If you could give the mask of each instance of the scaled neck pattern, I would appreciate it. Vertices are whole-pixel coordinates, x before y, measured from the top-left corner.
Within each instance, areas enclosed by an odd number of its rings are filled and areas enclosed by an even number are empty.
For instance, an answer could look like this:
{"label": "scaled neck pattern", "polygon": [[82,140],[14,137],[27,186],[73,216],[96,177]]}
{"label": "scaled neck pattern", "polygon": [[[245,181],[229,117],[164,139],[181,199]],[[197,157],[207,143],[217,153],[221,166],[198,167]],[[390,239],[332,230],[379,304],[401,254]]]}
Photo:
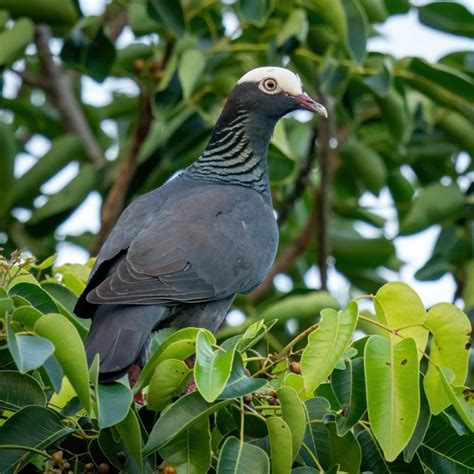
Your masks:
{"label": "scaled neck pattern", "polygon": [[217,123],[208,145],[203,153],[196,162],[187,169],[185,175],[210,182],[240,185],[252,188],[262,194],[264,198],[270,199],[267,158],[269,141],[274,127],[274,123],[270,124],[263,117],[259,117],[243,109],[228,107],[226,106]]}

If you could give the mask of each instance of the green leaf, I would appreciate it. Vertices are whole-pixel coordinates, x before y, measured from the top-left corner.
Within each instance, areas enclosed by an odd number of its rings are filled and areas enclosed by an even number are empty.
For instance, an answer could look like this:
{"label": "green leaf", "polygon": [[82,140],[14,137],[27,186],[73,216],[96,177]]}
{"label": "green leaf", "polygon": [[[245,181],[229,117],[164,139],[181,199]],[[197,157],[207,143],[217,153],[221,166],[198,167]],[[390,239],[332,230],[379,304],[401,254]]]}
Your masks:
{"label": "green leaf", "polygon": [[456,474],[461,473],[466,474],[471,473],[474,469],[474,451],[472,447],[474,444],[474,433],[469,433],[460,437],[449,421],[448,417],[444,412],[439,415],[432,417],[430,425],[418,453],[422,461],[427,465],[437,474]]}
{"label": "green leaf", "polygon": [[21,18],[9,29],[0,33],[0,44],[2,44],[2,48],[0,50],[0,66],[5,66],[9,65],[21,57],[25,48],[33,39],[33,24],[29,19]]}
{"label": "green leaf", "polygon": [[441,374],[441,378],[445,391],[459,416],[469,428],[472,431],[474,431],[474,390],[464,386],[456,386],[451,383],[454,376],[453,372],[449,369],[442,367],[437,368]]}
{"label": "green leaf", "polygon": [[190,98],[200,80],[201,80],[206,64],[205,58],[202,52],[196,49],[189,49],[184,52],[180,60],[178,70],[178,74],[181,84],[184,98],[186,99]]}
{"label": "green leaf", "polygon": [[234,356],[231,374],[223,391],[219,396],[220,399],[231,399],[241,397],[258,390],[267,384],[266,380],[257,378],[250,377],[245,373],[242,358],[239,352],[235,352]]}
{"label": "green leaf", "polygon": [[0,215],[4,214],[8,211],[12,200],[13,188],[15,182],[14,173],[14,160],[18,152],[13,127],[9,124],[0,121],[0,143],[2,143],[2,158],[0,161]]}
{"label": "green leaf", "polygon": [[23,326],[29,329],[33,329],[35,324],[43,315],[39,310],[32,306],[21,306],[14,309],[11,315],[11,322],[15,321],[19,323]]}
{"label": "green leaf", "polygon": [[85,158],[85,153],[84,148],[80,140],[77,136],[70,134],[63,134],[52,141],[51,147],[47,153],[38,160],[32,168],[31,168],[17,180],[14,195],[14,202],[18,204],[29,204],[40,192],[40,188],[44,183],[68,164],[72,158],[80,160]]}
{"label": "green leaf", "polygon": [[368,341],[365,348],[364,359],[368,413],[372,430],[384,453],[385,457],[388,461],[393,461],[408,443],[415,429],[420,407],[419,382],[419,368],[418,355],[415,341],[411,338],[407,338],[395,344],[380,336],[371,336]]}
{"label": "green leaf", "polygon": [[283,419],[277,416],[272,416],[266,419],[268,430],[270,443],[271,457],[271,472],[274,474],[286,474],[290,471],[293,462],[292,439],[292,434],[288,425]]}
{"label": "green leaf", "polygon": [[419,20],[422,24],[447,33],[474,38],[474,14],[465,6],[455,2],[449,2],[434,2],[418,7]]}
{"label": "green leaf", "polygon": [[191,426],[199,419],[203,418],[225,406],[231,402],[231,400],[227,400],[210,403],[206,402],[199,392],[193,392],[181,398],[163,412],[151,431],[148,441],[145,445],[143,454],[146,456],[162,448],[178,435]]}
{"label": "green leaf", "polygon": [[29,405],[33,405],[46,406],[46,396],[43,390],[39,384],[34,378],[27,374],[21,374],[15,371],[6,370],[0,372],[0,408],[8,410],[15,411]]}
{"label": "green leaf", "polygon": [[294,388],[288,386],[277,389],[277,393],[281,408],[281,416],[288,426],[291,433],[293,459],[295,459],[299,452],[304,438],[306,419],[306,412],[303,404]]}
{"label": "green leaf", "polygon": [[366,15],[358,0],[342,0],[346,12],[347,20],[347,31],[348,33],[346,46],[351,56],[360,64],[362,64],[367,54],[366,47],[368,23]]}
{"label": "green leaf", "polygon": [[188,377],[190,370],[186,364],[182,361],[174,359],[165,359],[157,365],[149,384],[147,399],[147,405],[150,410],[161,411],[172,401],[173,397],[177,396],[182,388],[183,383]]}
{"label": "green leaf", "polygon": [[252,24],[259,26],[262,26],[267,18],[270,14],[273,9],[273,0],[239,0],[238,5],[239,5],[239,9],[244,19]]}
{"label": "green leaf", "polygon": [[464,196],[456,184],[451,184],[446,186],[439,183],[435,183],[425,187],[415,198],[407,214],[401,223],[400,228],[400,233],[404,235],[415,233],[420,231],[434,224],[442,222],[446,220],[450,221],[456,218],[462,211],[464,204]]}
{"label": "green leaf", "polygon": [[29,301],[33,307],[44,314],[49,313],[57,313],[59,310],[51,296],[47,293],[38,285],[31,283],[17,283],[9,291],[9,295],[13,296],[17,295],[22,297]]}
{"label": "green leaf", "polygon": [[194,376],[197,388],[206,401],[213,402],[220,394],[223,390],[231,373],[234,354],[235,350],[223,351],[220,348],[214,351],[212,347],[215,342],[214,336],[206,330],[200,330],[197,336],[196,343],[196,359],[194,369]]}
{"label": "green leaf", "polygon": [[174,36],[179,37],[184,34],[185,26],[184,13],[181,4],[181,0],[172,1],[164,0],[149,0],[149,12],[151,12],[151,17],[164,25]]}
{"label": "green leaf", "polygon": [[160,449],[160,454],[167,464],[175,468],[178,473],[197,474],[208,472],[211,461],[211,442],[208,417],[200,419],[188,429],[175,438],[172,442]]}
{"label": "green leaf", "polygon": [[42,0],[41,4],[33,3],[29,0],[0,0],[0,9],[4,9],[8,10],[11,16],[15,18],[26,16],[30,18],[37,23],[47,23],[53,25],[73,24],[77,20],[78,13],[74,5],[73,0]]}
{"label": "green leaf", "polygon": [[142,469],[142,457],[141,453],[142,449],[142,441],[140,423],[136,414],[132,407],[129,411],[125,419],[118,423],[115,427],[133,457],[138,466]]}
{"label": "green leaf", "polygon": [[79,398],[88,412],[90,409],[90,401],[89,380],[87,362],[83,344],[80,336],[73,324],[63,316],[58,314],[49,314],[39,319],[35,326],[35,332],[49,340],[54,344],[55,350],[55,356],[75,390]]}
{"label": "green leaf", "polygon": [[160,362],[166,359],[173,359],[184,360],[195,353],[195,343],[197,335],[201,329],[198,328],[183,328],[170,335],[158,348],[149,360],[143,369],[138,380],[133,389],[134,393],[135,393],[143,387],[148,385],[157,366]]}
{"label": "green leaf", "polygon": [[342,408],[342,412],[336,420],[338,434],[342,436],[354,426],[364,414],[367,408],[366,401],[364,370],[363,358],[359,358],[352,360],[348,360],[345,370],[335,370],[331,376],[331,381],[336,397]]}
{"label": "green leaf", "polygon": [[[426,319],[426,312],[423,304],[417,293],[407,284],[400,282],[389,282],[380,288],[375,297],[375,309],[378,320],[393,330],[398,330],[397,335],[391,334],[388,336],[394,344],[398,342],[403,338],[410,337],[416,341],[417,346],[420,351],[424,351],[428,340],[428,331],[423,326]],[[398,329],[406,326],[412,326],[400,330]],[[418,357],[421,359],[422,355],[420,352]]]}
{"label": "green leaf", "polygon": [[431,414],[428,402],[424,390],[420,390],[420,414],[418,418],[415,430],[409,442],[403,451],[403,457],[406,462],[411,462],[415,455],[425,436],[431,420]]}
{"label": "green leaf", "polygon": [[266,474],[270,474],[270,463],[265,451],[258,447],[241,441],[232,435],[231,437],[227,438],[222,447],[219,457],[217,468],[217,474],[247,474],[251,473]]}
{"label": "green leaf", "polygon": [[98,384],[96,393],[98,410],[98,421],[100,429],[112,426],[120,422],[126,418],[133,398],[130,388],[120,382],[116,382],[111,384]]}
{"label": "green leaf", "polygon": [[429,311],[425,324],[433,335],[430,351],[430,359],[433,363],[429,364],[427,372],[424,378],[424,388],[433,414],[437,415],[452,403],[445,389],[445,385],[442,379],[442,375],[437,366],[445,367],[451,370],[454,376],[453,384],[461,386],[465,383],[468,367],[471,325],[469,320],[463,312],[453,305],[443,303],[433,306]]}
{"label": "green leaf", "polygon": [[341,149],[340,153],[346,167],[349,167],[352,173],[374,194],[378,194],[385,184],[387,179],[387,171],[383,160],[377,152],[361,142],[349,142]]}
{"label": "green leaf", "polygon": [[18,369],[22,374],[41,366],[54,352],[54,345],[49,341],[41,337],[24,335],[16,335],[11,327],[10,320],[7,314],[5,322],[7,337],[7,344],[11,355]]}
{"label": "green leaf", "polygon": [[5,421],[5,422],[0,428],[0,471],[3,474],[10,474],[16,471],[15,467],[25,463],[33,457],[36,453],[25,449],[2,449],[2,446],[15,445],[33,448],[41,451],[63,437],[76,431],[73,427],[64,425],[59,415],[54,411],[44,407],[38,406],[28,406],[23,408]]}
{"label": "green leaf", "polygon": [[308,393],[312,392],[328,377],[335,367],[350,342],[351,338],[356,326],[358,311],[357,303],[352,302],[343,310],[338,312],[331,309],[321,311],[321,320],[318,328],[309,335],[308,339],[308,343],[303,352],[301,362],[302,374],[304,378],[306,391]]}

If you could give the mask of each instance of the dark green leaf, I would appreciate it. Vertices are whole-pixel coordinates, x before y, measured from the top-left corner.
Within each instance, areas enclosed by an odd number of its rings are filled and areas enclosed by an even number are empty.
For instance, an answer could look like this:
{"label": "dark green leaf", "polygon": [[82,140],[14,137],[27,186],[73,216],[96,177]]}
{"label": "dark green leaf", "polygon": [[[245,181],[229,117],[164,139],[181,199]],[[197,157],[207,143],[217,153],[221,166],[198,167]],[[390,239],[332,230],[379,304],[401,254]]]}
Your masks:
{"label": "dark green leaf", "polygon": [[217,474],[247,474],[251,473],[268,474],[270,471],[270,465],[268,457],[264,451],[260,448],[247,443],[243,443],[231,435],[224,443],[221,450],[217,467]]}
{"label": "dark green leaf", "polygon": [[184,15],[181,4],[181,0],[172,1],[172,2],[165,0],[149,0],[149,10],[151,13],[152,18],[160,22],[177,37],[179,37],[183,35],[185,27]]}
{"label": "dark green leaf", "polygon": [[127,386],[120,382],[117,382],[105,385],[103,384],[98,384],[96,393],[97,398],[99,428],[104,428],[112,426],[122,421],[127,416],[132,399],[132,392]]}
{"label": "dark green leaf", "polygon": [[51,296],[47,293],[38,285],[30,283],[18,283],[9,290],[9,295],[12,296],[17,295],[22,297],[29,301],[33,307],[44,314],[51,313],[57,313],[59,310]]}
{"label": "dark green leaf", "polygon": [[474,38],[474,14],[465,6],[455,2],[445,2],[432,2],[422,6],[418,7],[419,21],[428,26],[444,32]]}
{"label": "dark green leaf", "polygon": [[56,441],[75,431],[75,428],[65,425],[58,414],[52,410],[39,406],[28,406],[23,408],[8,419],[5,422],[0,428],[0,471],[3,474],[9,474],[14,472],[16,466],[32,458],[37,453],[23,449],[2,449],[2,446],[9,446],[14,445],[27,447],[42,450],[46,448]]}
{"label": "dark green leaf", "polygon": [[167,409],[162,414],[151,431],[149,439],[144,448],[144,455],[146,456],[160,449],[202,417],[205,417],[231,402],[231,400],[227,400],[210,403],[206,402],[202,396],[197,392],[193,392],[181,398]]}
{"label": "dark green leaf", "polygon": [[15,411],[29,405],[35,405],[46,406],[46,396],[39,384],[34,378],[27,374],[21,374],[14,371],[0,371],[0,407],[4,409]]}
{"label": "dark green leaf", "polygon": [[273,9],[273,2],[270,0],[239,0],[238,4],[241,12],[244,19],[253,24],[258,25],[262,24]]}

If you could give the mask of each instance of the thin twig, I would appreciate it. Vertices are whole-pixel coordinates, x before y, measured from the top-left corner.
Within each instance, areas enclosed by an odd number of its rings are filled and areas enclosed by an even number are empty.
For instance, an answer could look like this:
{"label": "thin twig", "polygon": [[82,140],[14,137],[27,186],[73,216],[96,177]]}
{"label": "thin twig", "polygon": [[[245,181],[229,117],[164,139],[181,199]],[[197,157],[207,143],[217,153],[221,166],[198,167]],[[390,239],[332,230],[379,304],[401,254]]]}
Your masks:
{"label": "thin twig", "polygon": [[49,47],[49,42],[51,38],[51,31],[48,25],[39,25],[35,27],[35,40],[41,65],[48,82],[47,90],[66,127],[72,132],[77,134],[80,138],[84,146],[88,158],[94,165],[99,166],[103,163],[104,159],[102,151],[95,137],[73,92],[71,84],[66,74],[64,74],[61,68],[54,60]]}
{"label": "thin twig", "polygon": [[330,99],[321,93],[321,101],[328,111],[328,119],[321,121],[319,136],[320,151],[319,156],[321,181],[316,198],[316,209],[318,218],[317,235],[318,252],[317,253],[317,262],[320,274],[321,284],[321,289],[327,290],[327,281],[328,277],[327,260],[330,253],[330,245],[329,234],[331,210],[331,192],[333,176],[333,151],[330,145],[331,138],[335,137],[335,121],[333,108]]}
{"label": "thin twig", "polygon": [[293,209],[296,202],[303,193],[309,182],[309,174],[313,168],[316,157],[316,148],[317,128],[313,126],[309,150],[295,180],[293,188],[283,204],[278,216],[278,225],[281,227],[286,220]]}

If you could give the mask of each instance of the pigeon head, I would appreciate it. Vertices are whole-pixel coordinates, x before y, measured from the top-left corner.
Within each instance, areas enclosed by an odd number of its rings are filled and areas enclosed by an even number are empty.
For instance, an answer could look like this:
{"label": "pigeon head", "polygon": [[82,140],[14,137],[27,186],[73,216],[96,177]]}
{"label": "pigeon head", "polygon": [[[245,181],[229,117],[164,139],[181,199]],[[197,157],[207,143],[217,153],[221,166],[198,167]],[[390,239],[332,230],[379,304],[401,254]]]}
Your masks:
{"label": "pigeon head", "polygon": [[299,76],[287,69],[278,67],[260,67],[247,72],[238,82],[231,95],[231,98],[235,99],[241,108],[247,109],[247,111],[266,115],[271,118],[278,119],[290,112],[300,109],[307,110],[321,115],[327,118],[327,112],[325,107],[314,100],[306,93],[302,90],[302,84]]}

